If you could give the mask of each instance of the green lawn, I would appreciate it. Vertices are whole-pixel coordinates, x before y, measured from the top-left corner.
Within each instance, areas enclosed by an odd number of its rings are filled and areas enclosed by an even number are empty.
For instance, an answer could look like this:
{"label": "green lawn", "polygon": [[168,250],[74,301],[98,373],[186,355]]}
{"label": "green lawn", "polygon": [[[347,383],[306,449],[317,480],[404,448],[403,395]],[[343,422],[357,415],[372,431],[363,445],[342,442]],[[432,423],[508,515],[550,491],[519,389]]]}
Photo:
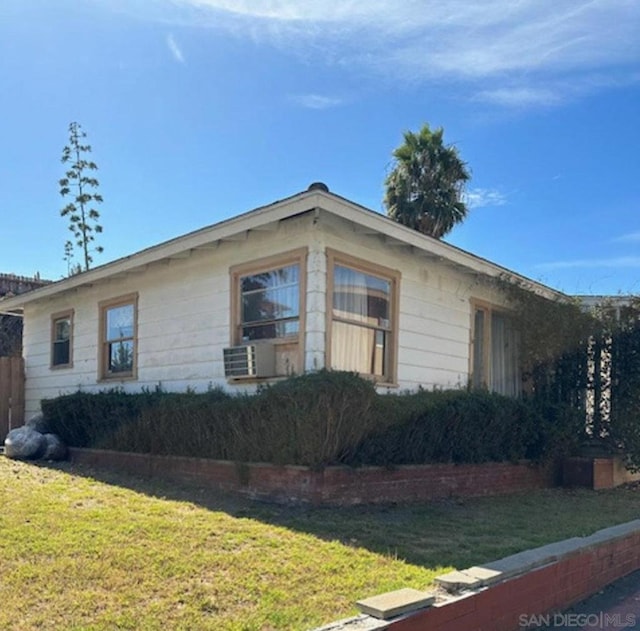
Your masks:
{"label": "green lawn", "polygon": [[640,493],[629,488],[603,492],[554,490],[518,496],[432,503],[414,507],[322,509],[281,507],[243,501],[192,487],[156,483],[62,464],[54,469],[0,458],[0,628],[19,631],[28,629],[83,630],[131,629],[140,630],[304,630],[354,613],[354,600],[404,586],[425,588],[434,576],[453,567],[462,568],[566,537],[588,534],[600,528],[639,517]]}

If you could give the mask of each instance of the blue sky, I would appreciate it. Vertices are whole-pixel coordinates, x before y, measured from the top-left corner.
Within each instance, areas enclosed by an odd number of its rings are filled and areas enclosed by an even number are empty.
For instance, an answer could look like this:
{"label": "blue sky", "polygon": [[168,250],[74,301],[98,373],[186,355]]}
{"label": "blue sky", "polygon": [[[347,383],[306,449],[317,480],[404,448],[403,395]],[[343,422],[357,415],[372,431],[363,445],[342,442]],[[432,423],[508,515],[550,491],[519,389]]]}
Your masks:
{"label": "blue sky", "polygon": [[58,279],[66,274],[63,246],[70,233],[59,211],[64,205],[56,184],[64,171],[60,158],[70,121],[79,121],[88,135],[99,171],[104,254],[94,257],[97,265],[298,192],[320,179],[334,192],[382,213],[385,177],[404,130],[418,130],[423,123],[445,127],[445,141],[455,145],[473,173],[468,189],[469,219],[444,240],[568,293],[640,293],[640,3],[635,0],[369,0],[365,3],[346,0],[1,0],[0,5],[0,135],[4,152],[0,164],[0,211],[3,215],[0,271]]}

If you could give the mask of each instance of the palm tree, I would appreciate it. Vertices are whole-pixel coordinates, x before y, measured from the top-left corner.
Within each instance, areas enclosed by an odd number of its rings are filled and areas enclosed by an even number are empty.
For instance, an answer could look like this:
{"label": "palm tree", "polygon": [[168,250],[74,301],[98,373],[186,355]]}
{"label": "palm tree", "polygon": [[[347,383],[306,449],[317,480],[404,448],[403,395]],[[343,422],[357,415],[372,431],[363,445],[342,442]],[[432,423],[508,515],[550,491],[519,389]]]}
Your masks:
{"label": "palm tree", "polygon": [[443,145],[443,129],[430,130],[429,125],[425,124],[419,133],[404,132],[404,143],[393,152],[395,164],[385,181],[386,193],[384,201],[388,216],[396,221],[430,236],[440,238],[446,234],[458,223],[462,222],[467,214],[467,208],[463,200],[464,185],[471,178],[466,165],[460,158],[456,147]]}

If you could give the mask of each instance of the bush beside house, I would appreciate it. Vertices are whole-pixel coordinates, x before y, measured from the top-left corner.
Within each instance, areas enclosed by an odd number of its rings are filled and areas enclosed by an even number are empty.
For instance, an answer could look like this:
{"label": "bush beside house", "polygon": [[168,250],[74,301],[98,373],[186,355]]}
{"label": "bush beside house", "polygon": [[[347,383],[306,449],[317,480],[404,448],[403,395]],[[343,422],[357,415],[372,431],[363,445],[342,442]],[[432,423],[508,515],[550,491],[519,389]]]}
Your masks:
{"label": "bush beside house", "polygon": [[115,390],[97,394],[77,393],[41,402],[44,416],[53,429],[71,447],[86,447],[163,455],[185,456],[236,461],[302,465],[316,468],[338,464],[360,466],[392,466],[404,464],[497,462],[548,458],[572,450],[578,437],[579,419],[566,408],[542,405],[539,401],[512,399],[484,391],[426,391],[388,395],[378,395],[372,383],[352,373],[321,371],[287,379],[261,389],[254,395],[230,395],[216,389],[203,394],[152,392],[129,394]]}

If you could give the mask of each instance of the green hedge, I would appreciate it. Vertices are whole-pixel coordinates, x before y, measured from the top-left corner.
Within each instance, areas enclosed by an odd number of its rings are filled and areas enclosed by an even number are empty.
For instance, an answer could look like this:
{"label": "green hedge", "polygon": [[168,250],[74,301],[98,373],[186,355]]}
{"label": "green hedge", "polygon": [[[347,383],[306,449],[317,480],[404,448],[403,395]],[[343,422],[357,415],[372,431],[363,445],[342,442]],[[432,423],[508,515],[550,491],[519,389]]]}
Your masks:
{"label": "green hedge", "polygon": [[383,397],[379,399],[380,408],[387,411],[388,417],[393,419],[386,429],[369,434],[353,452],[355,456],[347,463],[359,465],[371,464],[387,466],[406,464],[441,463],[478,463],[492,461],[516,461],[521,459],[544,460],[575,450],[580,435],[581,423],[580,416],[567,407],[549,405],[535,400],[518,400],[485,391],[448,390],[444,391],[423,391],[413,394]]}
{"label": "green hedge", "polygon": [[352,373],[321,371],[291,378],[261,389],[254,395],[230,395],[218,390],[200,394],[190,393],[180,394],[157,391],[134,394],[113,391],[91,394],[80,392],[41,402],[43,413],[55,432],[70,446],[253,462],[268,462],[316,467],[335,464],[388,466],[437,462],[479,462],[545,458],[572,448],[579,434],[579,420],[568,408],[512,399],[482,391],[433,391],[388,395],[378,395],[372,383]]}

